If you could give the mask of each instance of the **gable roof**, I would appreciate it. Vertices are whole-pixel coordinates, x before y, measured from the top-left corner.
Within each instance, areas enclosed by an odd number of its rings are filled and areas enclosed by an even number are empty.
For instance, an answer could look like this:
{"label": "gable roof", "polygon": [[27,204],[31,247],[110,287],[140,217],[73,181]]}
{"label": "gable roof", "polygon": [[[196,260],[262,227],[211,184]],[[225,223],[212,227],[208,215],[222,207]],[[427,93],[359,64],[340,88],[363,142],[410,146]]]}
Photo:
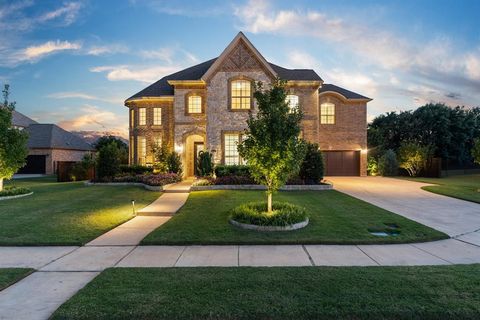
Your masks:
{"label": "gable roof", "polygon": [[323,84],[319,89],[319,93],[333,92],[341,95],[347,99],[357,99],[368,100],[372,100],[372,99],[359,94],[348,90],[338,86],[331,84]]}
{"label": "gable roof", "polygon": [[95,149],[91,145],[87,143],[81,138],[65,130],[54,124],[33,124],[25,129],[29,134],[28,144],[28,148],[64,149],[87,151],[91,151]]}
{"label": "gable roof", "polygon": [[202,77],[203,80],[209,80],[217,69],[218,69],[230,53],[235,49],[238,44],[242,43],[252,52],[254,56],[260,63],[264,67],[266,72],[269,73],[272,78],[274,78],[278,75],[267,61],[242,32],[239,32],[236,36],[224,50]]}
{"label": "gable roof", "polygon": [[12,115],[12,124],[13,126],[22,127],[27,127],[33,124],[37,124],[37,122],[21,113],[15,110],[13,110]]}

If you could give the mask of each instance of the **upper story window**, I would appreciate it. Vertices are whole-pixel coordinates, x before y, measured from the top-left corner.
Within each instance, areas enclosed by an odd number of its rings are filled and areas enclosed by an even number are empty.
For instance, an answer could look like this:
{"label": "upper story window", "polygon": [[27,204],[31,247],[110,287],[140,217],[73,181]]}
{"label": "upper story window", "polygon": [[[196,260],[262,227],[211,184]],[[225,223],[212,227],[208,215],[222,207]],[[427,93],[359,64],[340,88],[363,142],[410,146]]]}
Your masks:
{"label": "upper story window", "polygon": [[158,107],[154,107],[156,108],[153,108],[153,125],[161,125],[162,123],[162,109]]}
{"label": "upper story window", "polygon": [[130,127],[133,128],[135,124],[135,116],[134,118],[135,113],[134,109],[130,109]]}
{"label": "upper story window", "polygon": [[138,110],[139,114],[138,113],[139,120],[138,118],[139,124],[140,125],[146,125],[146,108],[139,108]]}
{"label": "upper story window", "polygon": [[252,93],[251,82],[248,80],[235,80],[231,82],[230,87],[231,107],[232,110],[247,110],[251,109],[252,99]]}
{"label": "upper story window", "polygon": [[188,113],[193,114],[198,114],[202,113],[202,97],[198,95],[190,95],[188,98],[188,104],[187,109],[188,107]]}
{"label": "upper story window", "polygon": [[290,113],[291,112],[299,107],[299,96],[290,94],[286,96],[286,101],[290,109]]}
{"label": "upper story window", "polygon": [[322,103],[320,106],[320,124],[335,124],[335,105],[332,103]]}

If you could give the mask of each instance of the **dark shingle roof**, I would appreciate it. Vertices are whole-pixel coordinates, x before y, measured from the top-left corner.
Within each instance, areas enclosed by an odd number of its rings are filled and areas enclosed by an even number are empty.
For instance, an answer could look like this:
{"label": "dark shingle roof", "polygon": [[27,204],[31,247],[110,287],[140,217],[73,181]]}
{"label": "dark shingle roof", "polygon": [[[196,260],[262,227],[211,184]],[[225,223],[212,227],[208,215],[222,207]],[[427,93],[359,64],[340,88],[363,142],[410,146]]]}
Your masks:
{"label": "dark shingle roof", "polygon": [[29,134],[28,144],[28,148],[37,148],[60,149],[82,150],[87,151],[92,151],[93,147],[81,138],[61,128],[54,124],[33,124],[25,129]]}
{"label": "dark shingle roof", "polygon": [[[215,62],[217,58],[215,58],[194,66],[193,66],[170,75],[166,76],[127,99],[127,101],[136,98],[147,97],[170,96],[174,94],[173,86],[169,85],[167,80],[199,80],[211,66]],[[270,65],[280,78],[286,80],[323,81],[314,70],[308,69],[288,69],[269,63]]]}
{"label": "dark shingle roof", "polygon": [[350,99],[370,99],[370,98],[363,96],[359,94],[340,87],[332,84],[323,84],[321,88],[319,88],[319,93],[330,91],[332,91],[340,94],[344,96],[345,98]]}
{"label": "dark shingle roof", "polygon": [[37,122],[21,113],[15,110],[13,110],[12,115],[12,122],[13,126],[22,127],[27,127],[33,124],[37,124]]}

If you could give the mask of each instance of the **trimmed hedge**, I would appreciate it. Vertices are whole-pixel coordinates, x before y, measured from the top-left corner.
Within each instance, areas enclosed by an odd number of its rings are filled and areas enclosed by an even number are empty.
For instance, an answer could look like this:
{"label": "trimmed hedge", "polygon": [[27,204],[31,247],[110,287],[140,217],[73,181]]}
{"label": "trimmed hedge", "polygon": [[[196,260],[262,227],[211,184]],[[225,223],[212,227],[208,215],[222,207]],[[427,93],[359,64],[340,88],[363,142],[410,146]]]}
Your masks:
{"label": "trimmed hedge", "polygon": [[140,174],[153,173],[153,167],[149,167],[140,165],[121,165],[120,168],[120,172],[124,174],[132,174],[130,175],[136,174]]}
{"label": "trimmed hedge", "polygon": [[7,186],[6,186],[3,191],[0,191],[0,197],[14,196],[18,195],[27,194],[31,192],[31,190],[27,188],[23,187]]}
{"label": "trimmed hedge", "polygon": [[217,177],[230,176],[245,176],[249,177],[250,175],[249,167],[246,165],[217,165],[215,168],[215,174]]}
{"label": "trimmed hedge", "polygon": [[267,213],[267,202],[253,202],[241,205],[233,209],[229,219],[242,223],[263,226],[286,226],[291,225],[305,221],[309,217],[305,209],[305,208],[284,202],[274,202],[272,205],[272,214]]}
{"label": "trimmed hedge", "polygon": [[165,174],[156,174],[134,175],[118,175],[114,177],[112,182],[125,182],[142,183],[146,184],[150,186],[161,186],[173,183],[179,182],[183,179],[180,176],[174,173],[169,173]]}

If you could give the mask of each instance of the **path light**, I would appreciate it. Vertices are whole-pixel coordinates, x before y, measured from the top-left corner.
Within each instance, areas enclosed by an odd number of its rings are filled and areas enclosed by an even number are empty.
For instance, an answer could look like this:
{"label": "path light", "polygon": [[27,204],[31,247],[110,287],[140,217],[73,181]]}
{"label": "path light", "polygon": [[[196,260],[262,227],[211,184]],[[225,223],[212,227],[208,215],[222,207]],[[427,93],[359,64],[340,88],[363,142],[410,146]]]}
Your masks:
{"label": "path light", "polygon": [[133,199],[131,200],[133,212],[133,216],[136,216],[135,204],[135,200]]}

